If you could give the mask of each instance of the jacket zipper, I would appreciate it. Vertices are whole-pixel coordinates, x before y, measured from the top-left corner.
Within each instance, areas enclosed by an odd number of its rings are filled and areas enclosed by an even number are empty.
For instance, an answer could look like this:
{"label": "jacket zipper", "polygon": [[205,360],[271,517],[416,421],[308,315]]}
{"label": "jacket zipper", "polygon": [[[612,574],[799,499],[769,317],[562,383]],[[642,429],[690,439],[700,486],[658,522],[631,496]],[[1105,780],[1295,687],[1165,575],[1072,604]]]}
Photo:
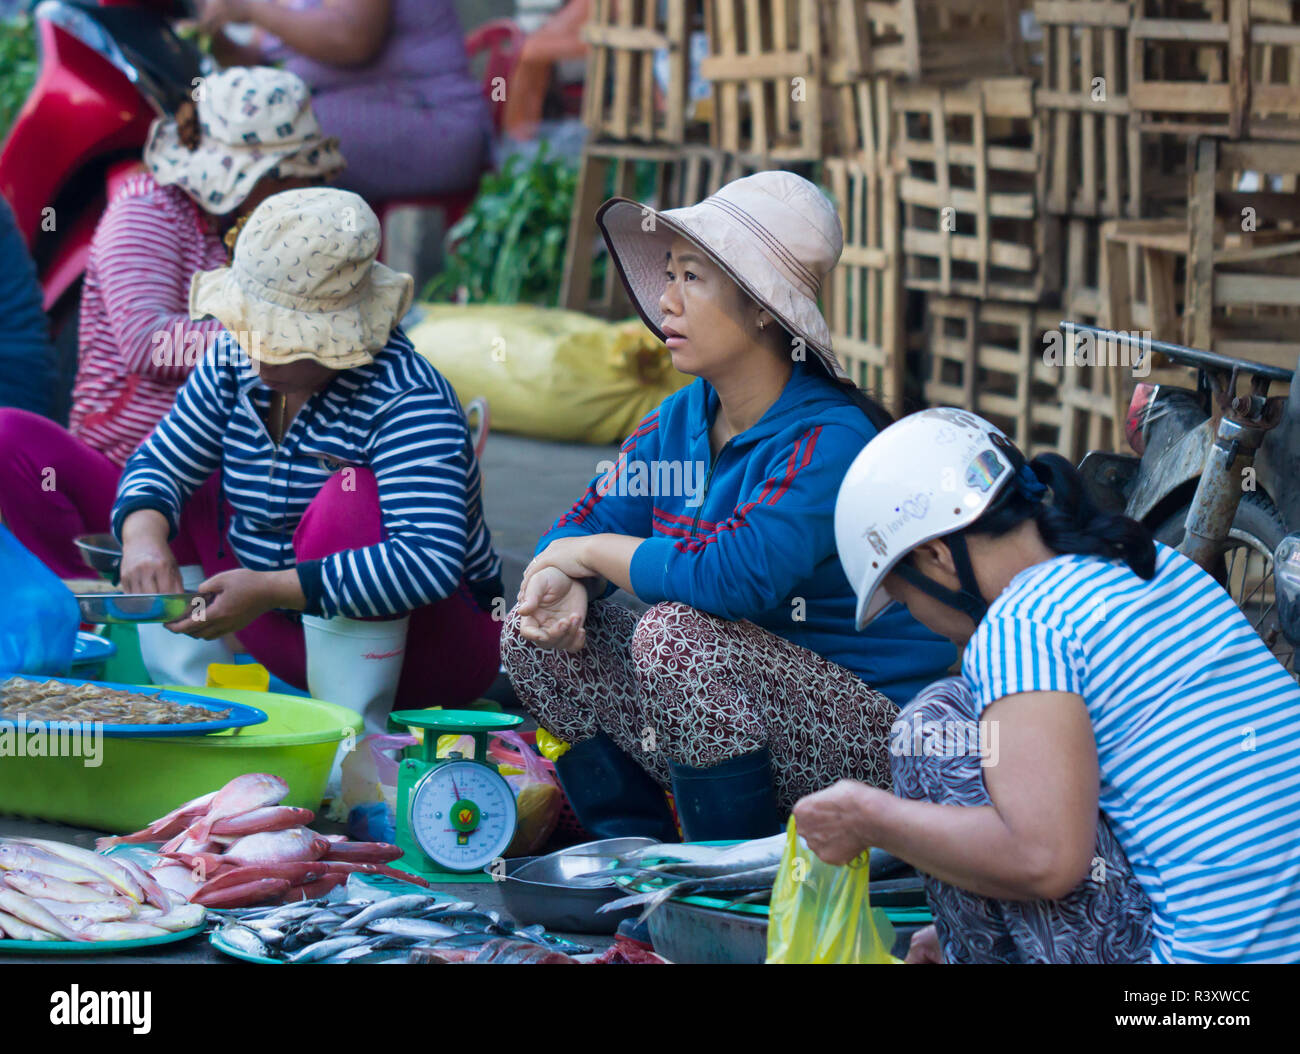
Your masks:
{"label": "jacket zipper", "polygon": [[723,453],[731,443],[731,439],[728,439],[712,458],[707,472],[702,495],[691,527],[690,538],[694,540],[701,516],[703,507],[707,499],[712,477],[717,464]]}

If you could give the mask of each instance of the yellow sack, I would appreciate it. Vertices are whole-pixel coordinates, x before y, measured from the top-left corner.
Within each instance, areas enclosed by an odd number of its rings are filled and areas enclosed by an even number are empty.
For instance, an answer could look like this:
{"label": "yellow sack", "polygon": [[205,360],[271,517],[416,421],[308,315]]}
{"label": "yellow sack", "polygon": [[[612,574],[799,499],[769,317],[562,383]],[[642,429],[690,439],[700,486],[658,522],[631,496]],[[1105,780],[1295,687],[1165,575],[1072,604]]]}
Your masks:
{"label": "yellow sack", "polygon": [[895,931],[882,909],[871,909],[869,898],[869,853],[865,851],[847,866],[826,865],[799,840],[793,815],[788,823],[788,840],[771,896],[766,963],[785,964],[899,963],[890,953]]}
{"label": "yellow sack", "polygon": [[415,348],[450,381],[463,405],[480,396],[488,398],[492,429],[554,440],[607,444],[619,442],[632,432],[642,418],[693,378],[674,370],[668,349],[637,319],[615,324],[577,312],[526,305],[480,305],[420,304],[421,319],[406,331]]}

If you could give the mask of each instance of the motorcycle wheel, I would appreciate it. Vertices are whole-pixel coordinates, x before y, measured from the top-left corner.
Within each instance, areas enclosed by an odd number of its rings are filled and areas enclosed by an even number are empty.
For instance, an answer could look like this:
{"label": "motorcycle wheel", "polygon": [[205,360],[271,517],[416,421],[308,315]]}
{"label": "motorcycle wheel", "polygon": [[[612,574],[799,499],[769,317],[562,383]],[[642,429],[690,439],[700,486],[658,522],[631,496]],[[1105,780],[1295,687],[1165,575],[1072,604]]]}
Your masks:
{"label": "motorcycle wheel", "polygon": [[[1285,521],[1271,500],[1258,492],[1248,492],[1243,495],[1215,572],[1216,578],[1242,610],[1278,660],[1292,675],[1300,675],[1296,660],[1296,648],[1281,632],[1278,622],[1273,575],[1273,553],[1288,531]],[[1190,503],[1176,511],[1154,529],[1155,537],[1163,543],[1175,547],[1182,541],[1186,518],[1190,508]]]}

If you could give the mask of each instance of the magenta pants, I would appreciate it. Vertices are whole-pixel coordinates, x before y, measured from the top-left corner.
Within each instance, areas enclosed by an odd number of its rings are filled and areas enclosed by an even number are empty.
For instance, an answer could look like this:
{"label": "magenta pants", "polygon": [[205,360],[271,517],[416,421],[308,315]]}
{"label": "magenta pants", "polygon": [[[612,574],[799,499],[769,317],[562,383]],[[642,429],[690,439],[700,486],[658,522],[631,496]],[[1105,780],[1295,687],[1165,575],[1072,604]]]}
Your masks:
{"label": "magenta pants", "polygon": [[[79,534],[107,532],[121,468],[46,418],[22,410],[0,409],[0,514],[18,540],[62,578],[91,576],[72,540]],[[477,698],[490,686],[499,669],[501,624],[479,608],[464,584],[451,597],[412,611],[406,654],[395,706],[400,709],[439,705],[453,707]],[[309,506],[293,537],[294,552],[299,560],[321,559],[334,553],[376,544],[385,538],[374,474],[361,468],[343,491],[341,475],[332,476]],[[221,515],[218,478],[214,475],[186,504],[172,550],[181,565],[199,564],[208,577],[241,566],[218,528],[231,517]],[[302,627],[288,615],[275,610],[262,616],[235,635],[251,655],[277,676],[298,688],[306,688],[306,660]]]}

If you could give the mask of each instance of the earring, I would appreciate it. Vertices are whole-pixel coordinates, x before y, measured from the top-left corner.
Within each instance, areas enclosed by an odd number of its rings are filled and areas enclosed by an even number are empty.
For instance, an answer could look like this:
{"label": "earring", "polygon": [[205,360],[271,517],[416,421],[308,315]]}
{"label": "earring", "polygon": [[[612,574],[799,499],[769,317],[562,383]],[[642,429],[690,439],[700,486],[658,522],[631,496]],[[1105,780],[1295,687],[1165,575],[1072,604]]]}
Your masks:
{"label": "earring", "polygon": [[764,328],[765,324],[763,320],[759,319],[757,324],[760,331]]}

